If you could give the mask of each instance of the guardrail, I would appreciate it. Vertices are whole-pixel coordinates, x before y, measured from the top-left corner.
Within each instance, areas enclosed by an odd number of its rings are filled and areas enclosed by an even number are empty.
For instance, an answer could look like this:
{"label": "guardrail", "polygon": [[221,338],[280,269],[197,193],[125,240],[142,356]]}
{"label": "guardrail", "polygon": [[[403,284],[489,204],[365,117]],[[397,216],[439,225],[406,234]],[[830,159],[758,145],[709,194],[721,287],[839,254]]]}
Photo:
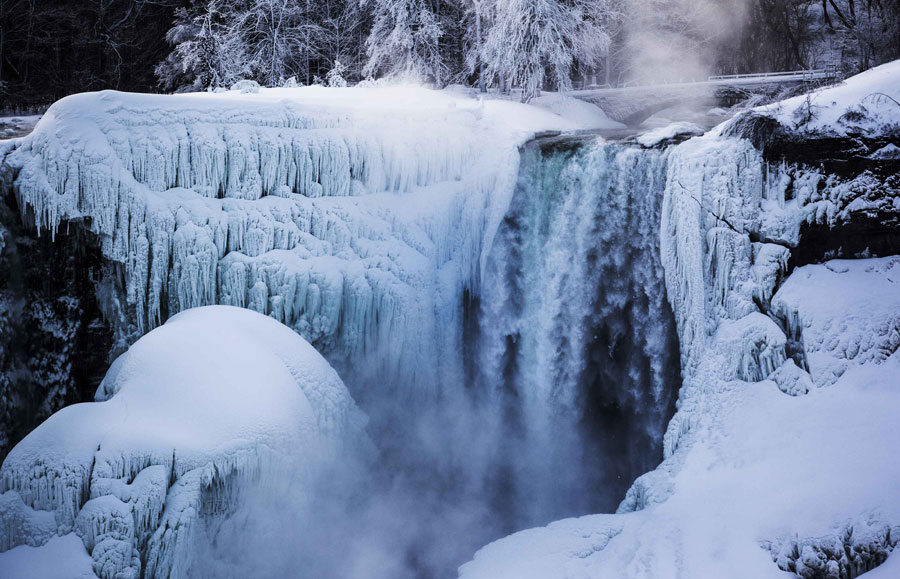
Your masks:
{"label": "guardrail", "polygon": [[832,78],[837,76],[837,71],[834,69],[814,69],[810,70],[775,72],[745,74],[723,75],[709,76],[707,80],[712,81],[722,80],[761,79],[773,78],[781,80],[791,79],[795,78],[800,79],[811,79]]}
{"label": "guardrail", "polygon": [[646,88],[680,86],[694,86],[712,83],[734,82],[736,85],[742,82],[763,81],[784,82],[797,80],[806,81],[839,78],[839,72],[834,68],[806,70],[774,72],[709,76],[706,80],[674,81],[666,81],[654,83],[641,83],[636,80],[629,80],[618,86],[604,85],[591,85],[575,89],[575,91],[615,91],[633,88]]}

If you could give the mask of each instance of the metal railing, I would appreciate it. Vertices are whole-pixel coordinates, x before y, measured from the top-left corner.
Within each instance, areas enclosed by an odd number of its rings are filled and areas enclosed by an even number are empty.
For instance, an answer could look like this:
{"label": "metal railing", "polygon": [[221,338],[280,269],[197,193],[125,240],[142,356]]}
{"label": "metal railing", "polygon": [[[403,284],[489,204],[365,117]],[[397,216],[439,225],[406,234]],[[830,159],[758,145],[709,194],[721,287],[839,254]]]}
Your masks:
{"label": "metal railing", "polygon": [[813,80],[829,78],[833,78],[837,76],[837,69],[829,68],[821,69],[775,72],[745,74],[723,75],[714,75],[708,77],[707,81],[730,80],[743,80],[764,79],[791,80],[795,79],[802,80]]}
{"label": "metal railing", "polygon": [[805,70],[725,75],[713,75],[704,80],[693,79],[686,81],[682,79],[675,81],[665,81],[653,83],[642,83],[636,80],[629,80],[617,86],[603,85],[592,85],[579,87],[574,91],[614,91],[626,89],[683,86],[696,86],[700,85],[726,83],[730,82],[735,84],[770,81],[777,82],[827,80],[839,78],[839,71],[833,67],[828,68]]}

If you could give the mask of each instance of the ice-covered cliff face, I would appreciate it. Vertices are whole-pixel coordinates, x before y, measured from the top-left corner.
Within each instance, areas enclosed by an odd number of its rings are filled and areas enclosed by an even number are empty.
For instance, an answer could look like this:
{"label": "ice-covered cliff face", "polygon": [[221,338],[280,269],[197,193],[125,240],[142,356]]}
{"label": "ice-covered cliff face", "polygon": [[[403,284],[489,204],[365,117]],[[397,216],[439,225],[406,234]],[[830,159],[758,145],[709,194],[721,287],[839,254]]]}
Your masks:
{"label": "ice-covered cliff face", "polygon": [[[593,138],[564,137],[535,141],[525,148],[515,196],[491,249],[480,298],[479,333],[472,337],[476,382],[501,422],[503,445],[522,445],[516,454],[498,457],[497,468],[509,470],[506,501],[518,508],[515,527],[546,521],[561,515],[613,510],[633,478],[657,465],[662,456],[661,440],[681,382],[675,323],[665,297],[663,272],[659,257],[659,222],[668,153],[664,150],[604,142]],[[529,458],[517,462],[518,452]]]}
{"label": "ice-covered cliff face", "polygon": [[[802,577],[895,576],[900,562],[894,552],[900,530],[900,463],[893,459],[900,402],[900,294],[897,289],[897,224],[900,213],[899,160],[885,154],[899,141],[894,104],[866,99],[876,90],[900,99],[899,61],[850,80],[845,85],[748,115],[676,147],[669,155],[660,226],[661,259],[681,345],[683,383],[676,412],[666,430],[662,465],[634,481],[617,513],[564,520],[516,534],[485,547],[459,571],[463,578],[718,577],[782,577],[787,570]],[[786,119],[807,119],[811,101],[824,121],[795,125]]]}
{"label": "ice-covered cliff face", "polygon": [[534,130],[567,125],[560,117],[511,103],[486,103],[415,89],[320,91],[313,89],[277,89],[258,95],[126,95],[110,92],[72,96],[53,105],[32,134],[16,142],[4,161],[6,175],[26,216],[52,235],[61,224],[80,220],[100,238],[103,255],[121,265],[126,295],[124,304],[106,304],[120,341],[128,343],[183,309],[215,303],[237,305],[265,313],[290,326],[329,355],[336,364],[369,356],[387,383],[412,387],[402,395],[433,395],[457,368],[448,368],[439,352],[459,349],[458,336],[443,330],[455,324],[441,316],[457,311],[463,289],[476,283],[483,242],[503,214],[517,166],[516,145]]}
{"label": "ice-covered cliff face", "polygon": [[[242,97],[235,95],[140,96],[105,93],[72,97],[54,105],[33,135],[14,143],[4,160],[5,175],[25,218],[52,235],[61,227],[86,229],[96,236],[114,277],[101,280],[101,303],[121,345],[180,311],[211,303],[236,305],[269,315],[307,338],[339,369],[372,419],[370,432],[382,451],[368,481],[349,481],[352,508],[326,500],[314,519],[320,537],[343,537],[348,549],[337,555],[316,541],[286,533],[248,549],[246,560],[307,567],[320,576],[346,576],[377,553],[386,578],[447,571],[478,546],[520,526],[613,505],[629,479],[659,461],[661,433],[677,388],[677,355],[672,321],[663,297],[656,229],[666,154],[586,139],[568,151],[528,152],[518,187],[519,145],[539,128],[567,127],[561,118],[510,102],[479,102],[428,91],[323,91],[305,89]],[[272,523],[291,527],[291,500]],[[506,287],[524,307],[508,312]],[[520,256],[515,228],[527,237],[527,251]],[[571,281],[559,278],[561,264],[573,264]],[[578,219],[578,230],[558,241],[571,219]],[[462,537],[449,545],[437,538],[449,532]],[[564,192],[550,187],[556,178],[566,183]],[[240,537],[233,527],[219,536]],[[492,241],[505,214],[499,242]],[[517,371],[499,368],[506,359]],[[557,472],[546,469],[552,455]]]}

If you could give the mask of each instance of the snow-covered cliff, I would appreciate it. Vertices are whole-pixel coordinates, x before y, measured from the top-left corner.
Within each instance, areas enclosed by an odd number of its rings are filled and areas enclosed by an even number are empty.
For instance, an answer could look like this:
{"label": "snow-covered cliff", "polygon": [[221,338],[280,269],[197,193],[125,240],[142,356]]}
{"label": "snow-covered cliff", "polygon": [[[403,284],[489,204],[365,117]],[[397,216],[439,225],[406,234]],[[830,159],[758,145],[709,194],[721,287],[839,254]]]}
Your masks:
{"label": "snow-covered cliff", "polygon": [[511,102],[487,102],[416,88],[332,89],[268,89],[258,94],[127,95],[110,91],[71,96],[53,105],[31,135],[14,142],[2,163],[25,216],[51,236],[61,227],[78,220],[99,237],[105,257],[121,265],[125,303],[106,304],[120,343],[129,343],[182,309],[216,303],[237,305],[267,314],[295,329],[338,363],[376,353],[389,382],[413,388],[408,394],[429,396],[457,369],[445,367],[439,351],[458,348],[458,336],[443,330],[453,325],[463,289],[477,283],[482,248],[506,210],[517,170],[517,146],[537,130],[576,126],[554,114]]}

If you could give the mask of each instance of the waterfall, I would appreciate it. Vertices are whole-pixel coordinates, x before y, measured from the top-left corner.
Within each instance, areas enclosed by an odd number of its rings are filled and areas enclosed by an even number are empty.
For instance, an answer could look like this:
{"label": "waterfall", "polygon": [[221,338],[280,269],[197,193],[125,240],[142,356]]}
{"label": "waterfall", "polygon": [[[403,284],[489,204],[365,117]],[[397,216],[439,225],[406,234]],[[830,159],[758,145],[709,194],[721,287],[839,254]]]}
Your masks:
{"label": "waterfall", "polygon": [[[180,310],[214,301],[251,308],[277,319],[309,340],[338,372],[370,420],[367,430],[378,451],[373,458],[346,457],[341,473],[302,493],[315,501],[268,489],[244,489],[238,496],[255,498],[228,523],[205,521],[217,534],[212,554],[195,554],[197,564],[216,576],[222,561],[260,577],[263,566],[280,577],[302,567],[309,576],[368,577],[445,577],[483,545],[515,531],[570,516],[613,511],[634,479],[662,461],[663,436],[680,385],[679,348],[660,261],[660,226],[669,150],[584,136],[533,139],[517,153],[511,142],[501,164],[476,165],[490,151],[463,147],[438,158],[441,166],[461,168],[460,179],[423,161],[424,182],[413,191],[358,191],[359,195],[311,197],[284,191],[257,199],[195,196],[188,190],[154,191],[125,169],[115,172],[117,183],[102,181],[104,163],[85,162],[82,181],[63,180],[68,198],[43,187],[42,159],[20,147],[21,168],[14,189],[23,204],[54,227],[83,213],[102,243],[103,259],[116,266],[125,294],[102,302],[122,305],[122,329],[147,327]],[[358,146],[362,158],[385,161],[381,146]],[[171,163],[163,176],[178,181],[181,161]],[[118,210],[108,214],[104,195],[116,193]],[[247,546],[247,528],[269,529]],[[237,149],[253,140],[225,139]],[[349,184],[357,172],[344,166]],[[339,155],[321,163],[340,165]],[[95,201],[81,204],[79,191]],[[403,174],[420,174],[414,163]],[[201,516],[219,517],[214,508]]]}
{"label": "waterfall", "polygon": [[635,477],[656,466],[662,458],[662,435],[672,414],[680,380],[679,354],[673,315],[666,300],[663,272],[659,256],[660,209],[665,182],[668,151],[572,137],[532,141],[524,150],[517,188],[490,253],[480,296],[476,342],[476,380],[485,397],[503,417],[502,447],[517,450],[499,458],[508,471],[507,500],[517,505],[516,526],[542,524],[560,517],[613,510]]}

